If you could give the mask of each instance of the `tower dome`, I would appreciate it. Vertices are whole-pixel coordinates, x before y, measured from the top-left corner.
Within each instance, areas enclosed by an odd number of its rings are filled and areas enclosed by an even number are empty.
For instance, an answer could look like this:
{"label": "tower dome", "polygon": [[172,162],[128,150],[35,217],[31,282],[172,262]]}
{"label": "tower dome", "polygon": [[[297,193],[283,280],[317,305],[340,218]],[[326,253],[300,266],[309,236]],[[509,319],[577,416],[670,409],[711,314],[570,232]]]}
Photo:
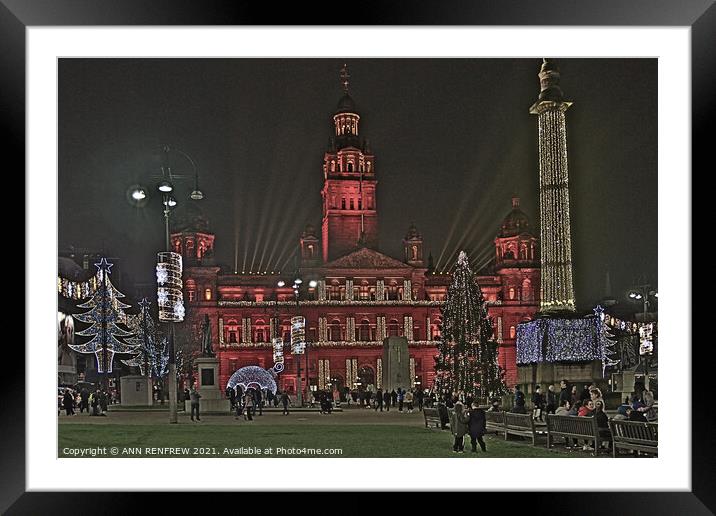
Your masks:
{"label": "tower dome", "polygon": [[519,197],[512,197],[512,206],[513,208],[504,219],[501,226],[499,237],[506,237],[515,236],[524,233],[530,233],[530,224],[528,216],[519,208]]}
{"label": "tower dome", "polygon": [[356,107],[355,102],[350,95],[346,92],[341,98],[338,103],[337,109],[336,113],[347,113],[345,112],[356,113]]}

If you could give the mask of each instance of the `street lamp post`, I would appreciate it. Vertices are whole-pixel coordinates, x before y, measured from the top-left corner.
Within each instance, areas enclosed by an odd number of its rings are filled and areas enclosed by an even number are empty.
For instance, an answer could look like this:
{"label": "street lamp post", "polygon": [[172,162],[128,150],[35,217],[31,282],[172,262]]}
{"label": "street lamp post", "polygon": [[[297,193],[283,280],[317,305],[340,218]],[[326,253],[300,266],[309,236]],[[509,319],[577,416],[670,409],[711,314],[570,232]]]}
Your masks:
{"label": "street lamp post", "polygon": [[[172,209],[177,206],[177,201],[173,194],[174,188],[172,181],[181,177],[172,174],[169,162],[169,152],[174,151],[186,158],[192,166],[194,174],[194,188],[189,197],[193,200],[201,200],[204,196],[198,186],[198,170],[194,161],[188,154],[181,150],[167,145],[162,145],[161,181],[156,185],[162,199],[165,234],[165,250],[171,253],[170,230],[170,224],[169,220]],[[177,407],[178,393],[175,345],[175,330],[173,322],[167,322],[168,344],[168,380],[170,424],[178,423]],[[139,185],[135,185],[130,188],[128,199],[137,207],[145,206],[147,199],[147,189]]]}
{"label": "street lamp post", "polygon": [[[297,353],[293,350],[296,355],[297,381],[297,403],[299,406],[303,406],[303,384],[301,374],[301,362],[300,353]],[[300,295],[300,288],[303,281],[296,273],[295,277],[292,288],[293,288],[296,310],[296,315],[298,318],[300,305],[299,301]],[[308,385],[309,375],[308,348],[308,343],[304,340],[303,345],[303,352],[306,356],[306,382]],[[308,283],[311,288],[315,288],[317,284],[316,280],[312,280]],[[287,284],[283,280],[279,280],[276,286],[283,287]],[[304,329],[304,338],[305,340],[305,327]]]}

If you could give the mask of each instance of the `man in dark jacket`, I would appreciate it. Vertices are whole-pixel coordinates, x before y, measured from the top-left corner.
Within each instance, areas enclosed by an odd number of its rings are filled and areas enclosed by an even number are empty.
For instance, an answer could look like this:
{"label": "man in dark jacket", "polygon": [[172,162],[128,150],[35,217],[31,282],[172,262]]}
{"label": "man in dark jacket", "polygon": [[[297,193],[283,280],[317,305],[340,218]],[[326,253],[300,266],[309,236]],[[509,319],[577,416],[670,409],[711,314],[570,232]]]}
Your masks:
{"label": "man in dark jacket", "polygon": [[386,411],[389,411],[390,409],[391,396],[387,389],[386,390],[383,394],[383,403],[386,407]]}
{"label": "man in dark jacket", "polygon": [[557,407],[557,396],[553,384],[548,385],[547,399],[547,403],[546,410],[547,414],[554,414]]}
{"label": "man in dark jacket", "polygon": [[477,453],[477,443],[479,443],[480,447],[483,452],[486,452],[486,445],[483,439],[483,436],[486,431],[486,417],[484,409],[480,407],[476,401],[473,401],[469,413],[468,430],[471,440],[472,452]]}
{"label": "man in dark jacket", "polygon": [[286,391],[283,391],[281,395],[281,402],[283,406],[283,415],[289,415],[289,411],[288,408],[290,400],[288,395]]}
{"label": "man in dark jacket", "polygon": [[424,393],[422,389],[418,389],[416,392],[415,397],[417,400],[419,412],[423,410],[423,407]]}
{"label": "man in dark jacket", "polygon": [[257,407],[259,412],[258,415],[262,417],[262,407],[263,403],[262,398],[262,390],[259,388],[255,390],[255,407]]}
{"label": "man in dark jacket", "polygon": [[567,380],[563,379],[560,383],[560,387],[561,389],[559,397],[559,402],[558,406],[562,406],[562,402],[566,400],[571,404],[572,403],[570,389]]}
{"label": "man in dark jacket", "polygon": [[391,405],[395,407],[398,397],[397,392],[393,389],[391,392],[390,397],[391,395]]}
{"label": "man in dark jacket", "polygon": [[63,407],[66,411],[66,416],[74,415],[74,398],[68,389],[64,391],[63,402]]}
{"label": "man in dark jacket", "polygon": [[376,394],[376,400],[375,411],[378,411],[379,408],[382,413],[383,409],[383,393],[381,388],[378,388]]}
{"label": "man in dark jacket", "polygon": [[519,385],[515,386],[514,401],[514,406],[511,412],[518,413],[522,413],[522,414],[526,413],[525,404],[525,398],[524,394],[520,389]]}

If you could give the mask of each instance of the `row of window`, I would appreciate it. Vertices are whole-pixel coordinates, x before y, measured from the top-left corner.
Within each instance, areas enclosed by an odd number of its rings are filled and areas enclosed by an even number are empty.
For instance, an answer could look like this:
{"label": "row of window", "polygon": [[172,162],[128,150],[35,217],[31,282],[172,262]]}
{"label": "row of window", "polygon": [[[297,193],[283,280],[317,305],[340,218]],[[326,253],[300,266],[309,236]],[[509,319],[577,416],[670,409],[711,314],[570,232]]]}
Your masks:
{"label": "row of window", "polygon": [[340,172],[362,172],[371,173],[372,169],[372,165],[370,161],[366,161],[365,165],[360,161],[356,167],[354,161],[348,160],[345,164],[345,168],[342,161],[331,160],[329,166],[330,172],[336,172],[336,168]]}

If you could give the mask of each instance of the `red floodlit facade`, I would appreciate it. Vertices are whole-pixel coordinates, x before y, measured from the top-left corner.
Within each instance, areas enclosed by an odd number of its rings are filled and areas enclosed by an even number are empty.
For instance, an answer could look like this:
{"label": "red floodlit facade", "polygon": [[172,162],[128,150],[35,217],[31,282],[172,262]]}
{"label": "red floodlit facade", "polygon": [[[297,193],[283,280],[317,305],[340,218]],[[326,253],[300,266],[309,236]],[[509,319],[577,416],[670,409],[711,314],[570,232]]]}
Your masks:
{"label": "red floodlit facade", "polygon": [[[272,337],[283,337],[285,368],[278,376],[279,389],[297,392],[297,363],[290,351],[290,319],[298,313],[306,318],[307,353],[300,356],[301,378],[319,389],[364,386],[380,387],[382,371],[382,340],[388,336],[406,336],[409,345],[412,386],[432,387],[437,340],[440,336],[441,310],[451,277],[434,271],[423,257],[423,240],[417,228],[411,224],[403,240],[404,254],[399,260],[378,251],[378,207],[376,201],[377,185],[375,159],[366,140],[359,138],[360,117],[345,84],[345,92],[333,117],[334,133],[323,160],[322,221],[320,232],[308,224],[298,240],[300,261],[299,276],[303,280],[297,305],[294,294],[292,274],[225,274],[213,263],[214,237],[205,218],[197,210],[178,222],[171,237],[173,249],[184,256],[184,292],[187,309],[186,328],[197,334],[206,313],[211,323],[212,340],[219,362],[219,383],[223,387],[236,369],[249,365],[273,367]],[[513,198],[512,207],[495,239],[495,257],[487,269],[479,272],[476,278],[488,303],[499,346],[499,363],[506,372],[507,384],[513,386],[517,379],[515,342],[517,324],[534,316],[539,306],[539,248],[526,216],[519,208],[519,199]],[[286,286],[277,287],[281,279]]]}

